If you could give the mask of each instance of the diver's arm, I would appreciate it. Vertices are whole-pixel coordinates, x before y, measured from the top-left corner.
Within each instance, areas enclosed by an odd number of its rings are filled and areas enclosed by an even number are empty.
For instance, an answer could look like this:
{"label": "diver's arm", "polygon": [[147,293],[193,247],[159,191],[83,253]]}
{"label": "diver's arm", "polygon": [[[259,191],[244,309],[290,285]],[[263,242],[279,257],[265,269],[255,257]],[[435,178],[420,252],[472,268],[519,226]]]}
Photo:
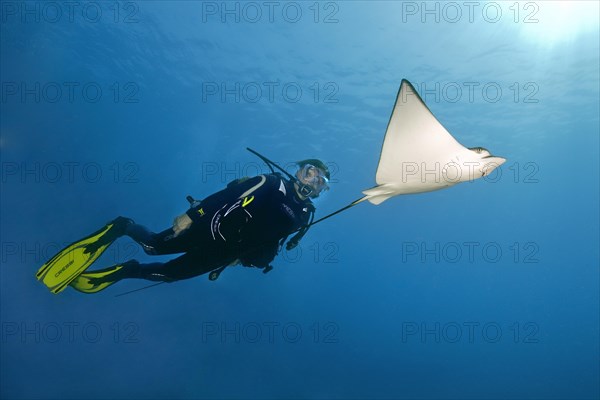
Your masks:
{"label": "diver's arm", "polygon": [[176,237],[186,230],[190,228],[193,222],[201,218],[207,212],[213,212],[221,206],[229,201],[234,200],[246,191],[261,182],[260,176],[252,178],[245,178],[237,179],[229,183],[226,188],[209,196],[201,201],[195,201],[189,209],[185,213],[178,216],[174,219],[172,227],[174,233],[174,237]]}

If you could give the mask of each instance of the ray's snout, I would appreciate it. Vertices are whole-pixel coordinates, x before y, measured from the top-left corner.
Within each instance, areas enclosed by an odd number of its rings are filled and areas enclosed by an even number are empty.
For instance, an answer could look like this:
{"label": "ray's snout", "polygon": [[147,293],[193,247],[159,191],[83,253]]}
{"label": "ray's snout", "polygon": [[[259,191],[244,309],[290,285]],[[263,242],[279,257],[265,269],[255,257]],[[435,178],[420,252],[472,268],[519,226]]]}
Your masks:
{"label": "ray's snout", "polygon": [[483,176],[489,175],[491,173],[497,168],[499,167],[506,162],[506,159],[502,157],[492,156],[491,155],[486,157],[482,158],[483,164],[482,172]]}

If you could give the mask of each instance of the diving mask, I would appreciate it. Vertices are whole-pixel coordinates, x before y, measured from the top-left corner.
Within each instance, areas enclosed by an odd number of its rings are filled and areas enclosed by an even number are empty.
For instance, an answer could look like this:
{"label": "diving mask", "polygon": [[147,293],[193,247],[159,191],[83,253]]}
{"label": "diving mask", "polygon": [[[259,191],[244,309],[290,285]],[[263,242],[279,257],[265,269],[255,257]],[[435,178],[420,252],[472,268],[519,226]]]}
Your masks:
{"label": "diving mask", "polygon": [[310,197],[314,198],[319,196],[321,192],[325,191],[329,189],[329,180],[326,175],[326,172],[319,168],[311,164],[306,164],[298,171],[297,176],[299,180],[299,194],[305,197]]}

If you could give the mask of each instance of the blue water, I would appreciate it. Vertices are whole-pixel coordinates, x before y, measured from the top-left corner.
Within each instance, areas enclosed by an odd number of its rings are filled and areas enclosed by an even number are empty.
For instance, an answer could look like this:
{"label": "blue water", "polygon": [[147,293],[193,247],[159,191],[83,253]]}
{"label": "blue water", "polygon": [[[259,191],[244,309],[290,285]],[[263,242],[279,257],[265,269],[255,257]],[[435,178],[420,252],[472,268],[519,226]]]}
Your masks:
{"label": "blue water", "polygon": [[[310,2],[236,3],[179,1],[46,3],[1,1],[1,9],[1,287],[1,399],[71,398],[490,398],[599,398],[599,16],[597,2],[488,2],[460,3],[384,2]],[[495,175],[438,192],[394,198],[378,206],[364,203],[311,229],[296,252],[280,253],[268,275],[242,267],[227,269],[215,283],[203,276],[118,297],[114,295],[146,285],[130,279],[93,296],[69,290],[54,296],[33,277],[38,268],[61,247],[93,231],[120,214],[158,231],[187,209],[186,194],[203,197],[218,190],[234,178],[268,171],[245,147],[250,146],[289,168],[294,160],[317,156],[329,163],[333,173],[332,189],[317,202],[317,218],[348,203],[374,184],[383,135],[401,79],[410,79],[435,115],[467,147],[482,146],[508,159]],[[101,268],[130,258],[151,261],[130,239],[121,239],[95,265]]]}

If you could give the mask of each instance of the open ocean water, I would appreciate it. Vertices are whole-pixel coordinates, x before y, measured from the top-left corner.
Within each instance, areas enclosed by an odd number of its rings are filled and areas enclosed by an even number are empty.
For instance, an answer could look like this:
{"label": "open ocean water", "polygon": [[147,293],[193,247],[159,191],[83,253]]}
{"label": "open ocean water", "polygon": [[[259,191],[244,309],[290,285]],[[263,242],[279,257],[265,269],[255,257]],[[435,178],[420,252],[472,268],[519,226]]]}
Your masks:
{"label": "open ocean water", "polygon": [[[470,2],[316,1],[235,2],[207,1],[0,1],[1,298],[1,399],[250,399],[333,398],[348,399],[596,399],[600,396],[599,339],[599,9],[595,1]],[[117,297],[148,282],[129,279],[93,296],[68,289],[55,296],[34,278],[36,270],[65,245],[85,236],[120,214],[160,232],[188,207],[185,195],[204,198],[238,177],[268,172],[266,166],[244,148],[251,147],[291,170],[293,160],[321,158],[332,168],[331,190],[316,201],[318,218],[345,205],[373,186],[383,137],[401,79],[410,80],[441,123],[466,147],[482,146],[508,161],[490,176],[441,191],[393,198],[378,206],[364,203],[312,228],[296,250],[279,254],[269,275],[252,268],[228,268],[215,283],[202,276]],[[93,266],[102,268],[130,258],[151,261],[131,239],[118,240]]]}

